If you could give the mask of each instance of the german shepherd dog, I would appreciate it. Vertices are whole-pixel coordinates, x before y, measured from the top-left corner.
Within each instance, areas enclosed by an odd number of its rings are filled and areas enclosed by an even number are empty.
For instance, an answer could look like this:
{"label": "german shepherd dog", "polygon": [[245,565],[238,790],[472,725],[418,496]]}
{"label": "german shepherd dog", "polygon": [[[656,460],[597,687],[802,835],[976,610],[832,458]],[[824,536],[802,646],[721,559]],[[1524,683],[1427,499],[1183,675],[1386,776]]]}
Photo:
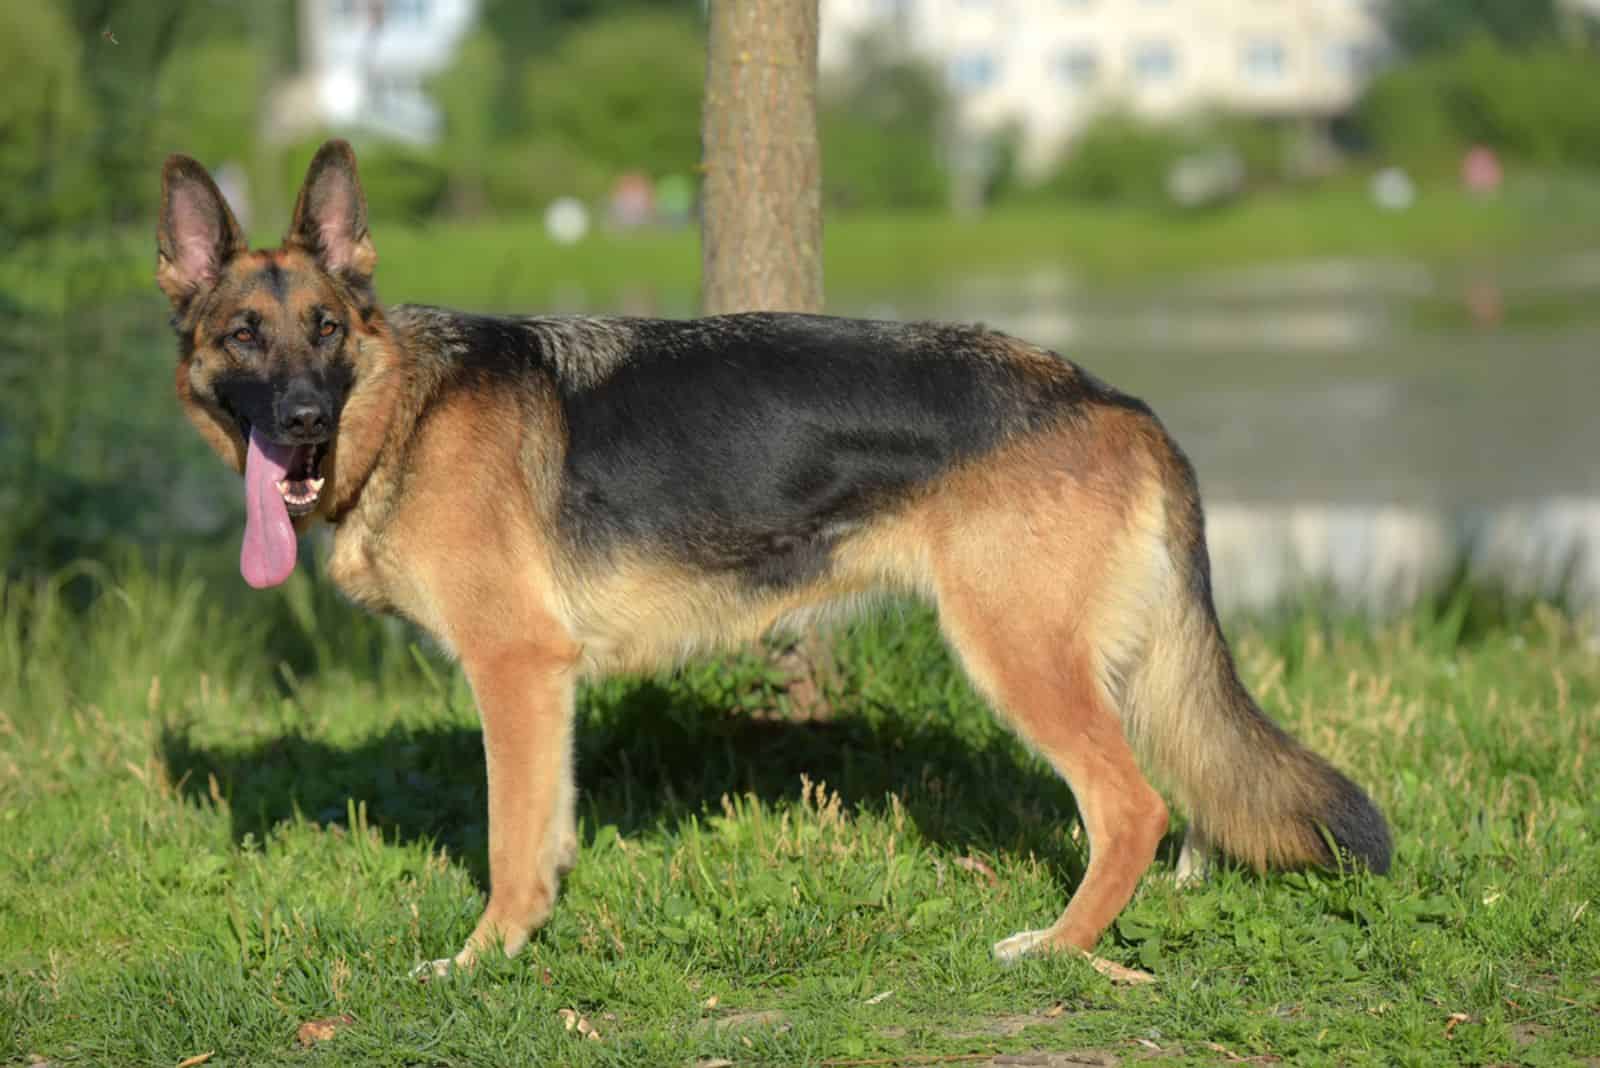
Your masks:
{"label": "german shepherd dog", "polygon": [[487,317],[422,306],[381,307],[372,285],[376,259],[352,150],[333,140],[314,156],[282,246],[252,252],[212,179],[193,159],[175,155],[164,165],[157,273],[178,333],[177,397],[204,440],[245,479],[242,576],[256,588],[282,583],[296,565],[297,535],[318,521],[333,527],[329,575],[357,603],[415,621],[460,660],[481,715],[488,774],[490,896],[479,924],[452,962],[465,966],[491,947],[515,955],[549,915],[577,849],[572,758],[574,688],[583,676],[657,666],[891,593],[918,594],[936,604],[943,632],[976,688],[1073,789],[1092,852],[1081,884],[1055,923],[996,943],[1000,959],[1051,949],[1088,953],[1130,897],[1168,828],[1168,807],[1140,770],[1147,767],[1190,817],[1178,876],[1198,876],[1217,849],[1258,869],[1357,861],[1380,873],[1390,864],[1385,819],[1357,786],[1266,718],[1239,680],[1214,612],[1195,472],[1148,408],[1051,352],[983,327],[861,321],[800,314],[750,313],[691,320]]}

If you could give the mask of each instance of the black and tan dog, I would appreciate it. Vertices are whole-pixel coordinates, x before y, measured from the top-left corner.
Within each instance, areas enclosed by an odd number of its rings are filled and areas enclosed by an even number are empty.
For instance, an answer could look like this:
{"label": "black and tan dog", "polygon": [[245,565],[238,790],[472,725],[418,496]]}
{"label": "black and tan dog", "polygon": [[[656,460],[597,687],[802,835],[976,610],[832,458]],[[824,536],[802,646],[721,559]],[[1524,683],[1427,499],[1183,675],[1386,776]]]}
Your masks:
{"label": "black and tan dog", "polygon": [[251,252],[209,175],[193,160],[174,156],[164,170],[157,279],[173,304],[180,351],[175,387],[188,415],[213,450],[244,475],[247,509],[241,571],[253,586],[282,583],[295,564],[297,533],[318,519],[334,527],[330,575],[357,602],[415,620],[460,659],[480,707],[489,779],[490,901],[458,964],[495,945],[515,954],[548,916],[576,849],[572,745],[574,687],[582,676],[656,666],[895,591],[928,597],[970,678],[1003,718],[1066,778],[1078,801],[1092,854],[1081,885],[1056,923],[997,943],[1000,958],[1051,949],[1089,950],[1129,898],[1168,827],[1168,808],[1139,768],[1148,767],[1190,815],[1179,875],[1192,874],[1215,847],[1260,869],[1331,862],[1330,843],[1381,873],[1391,850],[1385,820],[1357,787],[1266,719],[1240,682],[1213,613],[1200,503],[1191,466],[1147,408],[1050,352],[984,328],[857,321],[790,314],[742,314],[692,321],[568,318],[490,318],[424,307],[381,308],[371,284],[376,259],[351,149],[332,141],[314,159],[281,248]]}

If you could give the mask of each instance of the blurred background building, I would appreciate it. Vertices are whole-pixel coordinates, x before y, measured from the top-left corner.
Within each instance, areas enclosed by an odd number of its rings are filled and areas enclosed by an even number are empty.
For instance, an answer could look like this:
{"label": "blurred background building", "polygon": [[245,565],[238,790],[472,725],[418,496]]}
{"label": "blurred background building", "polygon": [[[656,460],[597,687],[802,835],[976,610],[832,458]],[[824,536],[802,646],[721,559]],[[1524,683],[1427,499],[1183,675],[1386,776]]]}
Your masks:
{"label": "blurred background building", "polygon": [[477,14],[476,0],[299,0],[297,17],[300,69],[275,89],[268,119],[267,135],[284,142],[311,137],[319,129],[336,127],[416,144],[435,142],[443,124],[442,112],[425,88],[427,81],[449,67]]}
{"label": "blurred background building", "polygon": [[1025,168],[1038,173],[1096,116],[1117,108],[1148,119],[1170,119],[1207,108],[1254,116],[1327,120],[1348,112],[1387,51],[1387,37],[1372,4],[1349,0],[1297,0],[1291,3],[1264,3],[1257,0],[822,0],[821,60],[825,71],[836,72],[854,63],[860,38],[875,35],[900,55],[929,63],[942,73],[953,97],[958,120],[971,131],[992,131],[1014,122],[1020,133]]}

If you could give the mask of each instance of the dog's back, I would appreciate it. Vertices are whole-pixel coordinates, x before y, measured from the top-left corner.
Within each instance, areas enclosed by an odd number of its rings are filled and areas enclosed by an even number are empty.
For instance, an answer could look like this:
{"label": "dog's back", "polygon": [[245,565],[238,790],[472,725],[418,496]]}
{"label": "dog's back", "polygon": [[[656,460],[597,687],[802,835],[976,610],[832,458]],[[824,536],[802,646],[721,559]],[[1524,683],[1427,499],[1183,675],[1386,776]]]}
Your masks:
{"label": "dog's back", "polygon": [[875,517],[904,506],[953,469],[1104,406],[1148,410],[1057,356],[983,327],[879,322],[793,314],[753,313],[692,320],[484,317],[430,308],[400,307],[390,317],[411,347],[443,358],[441,393],[451,388],[494,388],[528,394],[560,416],[563,456],[558,528],[570,552],[592,554],[641,552],[737,579],[754,589],[795,587],[824,574],[838,542]]}

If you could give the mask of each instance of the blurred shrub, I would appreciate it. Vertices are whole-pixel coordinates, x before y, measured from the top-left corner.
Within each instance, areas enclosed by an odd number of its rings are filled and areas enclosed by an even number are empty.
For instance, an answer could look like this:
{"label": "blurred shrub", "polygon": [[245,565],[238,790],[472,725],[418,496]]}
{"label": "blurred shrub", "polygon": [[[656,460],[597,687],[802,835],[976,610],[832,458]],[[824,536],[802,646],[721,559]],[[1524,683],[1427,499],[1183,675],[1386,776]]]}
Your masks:
{"label": "blurred shrub", "polygon": [[450,180],[450,172],[446,162],[437,151],[388,142],[363,145],[360,158],[361,178],[371,211],[378,217],[419,221],[436,214],[444,203]]}
{"label": "blurred shrub", "polygon": [[218,38],[173,51],[162,65],[156,79],[156,143],[161,153],[180,151],[214,167],[227,160],[247,161],[254,152],[259,134],[257,112],[263,89],[263,58],[243,39]]}
{"label": "blurred shrub", "polygon": [[0,3],[0,70],[5,71],[5,88],[0,94],[0,211],[0,234],[27,236],[77,217],[93,198],[93,181],[82,141],[94,123],[92,104],[81,81],[80,49],[76,34],[60,10],[50,3]]}
{"label": "blurred shrub", "polygon": [[436,153],[449,179],[442,210],[453,216],[538,214],[555,198],[568,194],[593,199],[604,194],[610,169],[587,156],[572,141],[534,132],[531,136],[507,133],[495,110],[506,72],[501,45],[485,32],[467,40],[451,69],[436,79],[431,87],[445,116],[445,131]]}
{"label": "blurred shrub", "polygon": [[1191,148],[1191,142],[1178,127],[1151,123],[1122,113],[1109,113],[1091,122],[1073,142],[1060,168],[1038,188],[1040,193],[1105,203],[1156,203],[1164,200],[1165,177],[1173,165]]}
{"label": "blurred shrub", "polygon": [[[398,221],[416,222],[435,214],[443,203],[449,179],[444,157],[433,148],[414,147],[387,141],[366,142],[357,140],[355,144],[362,186],[368,203],[369,217]],[[324,138],[320,134],[282,153],[281,187],[291,199],[299,189],[311,159]]]}
{"label": "blurred shrub", "polygon": [[1365,135],[1382,156],[1425,170],[1453,167],[1465,146],[1487,144],[1509,157],[1547,168],[1600,168],[1600,108],[1593,103],[1600,95],[1600,68],[1592,54],[1552,43],[1515,52],[1481,35],[1457,51],[1398,67],[1377,79],[1360,104],[1358,119]]}
{"label": "blurred shrub", "polygon": [[1363,144],[1380,156],[1423,170],[1433,170],[1451,165],[1462,144],[1462,137],[1452,120],[1449,108],[1440,90],[1440,79],[1435,66],[1424,62],[1397,66],[1374,81],[1368,88],[1358,106],[1355,129]]}
{"label": "blurred shrub", "polygon": [[1294,146],[1296,139],[1293,129],[1285,123],[1236,114],[1217,113],[1206,117],[1196,126],[1194,138],[1202,150],[1223,150],[1237,155],[1244,167],[1248,182],[1258,185],[1296,179],[1302,176],[1294,167]]}
{"label": "blurred shrub", "polygon": [[463,43],[450,69],[434,79],[429,87],[444,116],[444,131],[437,150],[447,171],[446,210],[454,216],[479,215],[488,208],[487,176],[491,168],[498,126],[495,105],[504,76],[500,45],[490,36],[480,30]]}
{"label": "blurred shrub", "polygon": [[604,196],[614,172],[577,152],[569,143],[536,139],[525,143],[514,143],[500,147],[490,155],[484,175],[486,200],[490,210],[499,215],[539,214],[557,197],[572,195],[587,200],[594,200]]}
{"label": "blurred shrub", "polygon": [[1456,50],[1475,38],[1491,39],[1509,47],[1522,47],[1550,41],[1575,28],[1582,17],[1576,4],[1567,4],[1560,0],[1389,0],[1380,7],[1380,15],[1393,42],[1408,55],[1419,56]]}
{"label": "blurred shrub", "polygon": [[912,210],[944,207],[949,197],[949,178],[941,156],[941,137],[949,103],[937,73],[894,55],[878,40],[869,37],[858,44],[850,74],[824,90],[820,100],[819,130],[822,150],[824,198],[829,208],[862,208]]}
{"label": "blurred shrub", "polygon": [[555,145],[609,173],[638,169],[656,175],[695,172],[700,158],[700,108],[706,62],[703,29],[692,19],[670,14],[645,12],[601,18],[571,30],[554,54],[530,63],[523,81],[529,135],[537,143]]}
{"label": "blurred shrub", "polygon": [[1025,199],[1065,198],[1104,203],[1157,206],[1170,203],[1168,180],[1181,160],[1227,160],[1241,172],[1242,186],[1257,187],[1317,178],[1328,169],[1330,149],[1290,123],[1219,112],[1186,117],[1182,122],[1164,123],[1147,120],[1116,110],[1092,120],[1070,145],[1056,169],[1034,185],[1017,187],[1015,195]]}

